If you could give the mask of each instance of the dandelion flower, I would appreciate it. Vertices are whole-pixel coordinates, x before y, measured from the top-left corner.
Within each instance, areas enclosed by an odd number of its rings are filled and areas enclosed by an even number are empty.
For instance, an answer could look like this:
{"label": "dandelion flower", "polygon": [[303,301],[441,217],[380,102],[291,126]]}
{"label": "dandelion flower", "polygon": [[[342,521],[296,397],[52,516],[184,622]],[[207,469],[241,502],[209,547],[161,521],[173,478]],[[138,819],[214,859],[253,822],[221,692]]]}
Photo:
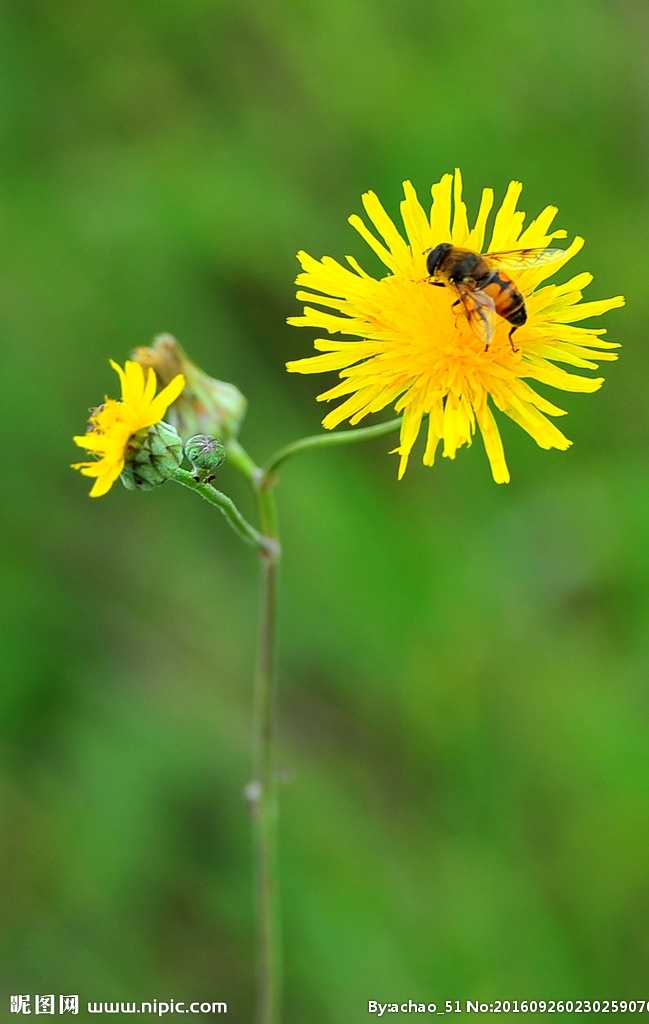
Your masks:
{"label": "dandelion flower", "polygon": [[121,401],[107,398],[104,404],[92,410],[86,434],[72,438],[76,444],[94,456],[93,461],[76,463],[72,466],[86,476],[96,478],[90,493],[90,497],[99,497],[107,493],[123,471],[125,466],[139,451],[149,429],[160,422],[171,404],[180,394],[184,385],[184,377],[180,373],[156,395],[156,375],[152,369],[145,370],[138,362],[126,361],[124,369],[111,359],[110,364],[120,377],[122,394]]}
{"label": "dandelion flower", "polygon": [[575,324],[624,304],[623,296],[582,303],[582,292],[593,276],[581,272],[564,284],[543,284],[582,248],[583,240],[577,236],[558,259],[510,273],[525,302],[528,321],[515,332],[515,347],[509,342],[510,323],[498,316],[490,344],[486,347],[458,306],[453,308],[456,296],[450,288],[431,287],[427,274],[425,253],[443,241],[478,252],[550,247],[567,232],[550,228],[558,210],[549,205],[525,228],[525,214],[516,209],[523,185],[511,181],[496,217],[489,242],[485,245],[486,224],[494,201],[493,189],[484,189],[475,223],[470,227],[459,169],[433,185],[430,215],[422,207],[411,183],[406,180],[401,208],[405,239],[372,191],[362,195],[363,206],[374,231],[356,214],[348,220],[388,269],[388,275],[377,280],[364,271],[354,258],[346,255],[347,267],[329,256],[318,260],[301,251],[298,299],[307,303],[301,316],[291,317],[289,323],[361,340],[317,338],[314,349],[323,354],[288,362],[287,370],[306,374],[337,370],[341,382],[318,396],[319,401],[343,400],[322,421],[328,430],[347,420],[353,425],[391,405],[401,417],[399,479],[403,476],[414,444],[427,417],[424,465],[432,465],[441,441],[443,455],[453,459],[461,446],[470,445],[478,426],[495,481],[502,484],[510,479],[494,409],[499,410],[528,432],[541,448],[565,450],[571,443],[549,418],[565,412],[537,393],[534,382],[571,392],[595,392],[604,381],[566,370],[558,363],[577,371],[597,369],[597,360],[615,360],[617,345],[600,338],[605,331]]}

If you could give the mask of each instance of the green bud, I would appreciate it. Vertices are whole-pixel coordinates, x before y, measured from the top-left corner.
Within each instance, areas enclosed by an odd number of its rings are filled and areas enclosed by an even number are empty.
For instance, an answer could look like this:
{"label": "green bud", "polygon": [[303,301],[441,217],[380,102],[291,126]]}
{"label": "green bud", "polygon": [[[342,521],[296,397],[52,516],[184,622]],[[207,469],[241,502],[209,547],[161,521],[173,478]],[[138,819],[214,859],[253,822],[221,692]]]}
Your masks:
{"label": "green bud", "polygon": [[223,443],[217,438],[204,434],[199,434],[190,438],[185,444],[185,455],[191,464],[192,473],[196,481],[202,483],[210,482],[214,478],[215,472],[225,459],[226,453]]}
{"label": "green bud", "polygon": [[175,428],[165,421],[161,421],[153,426],[137,433],[129,440],[126,453],[126,461],[120,478],[126,489],[148,491],[170,479],[182,461],[183,453],[182,442]]}

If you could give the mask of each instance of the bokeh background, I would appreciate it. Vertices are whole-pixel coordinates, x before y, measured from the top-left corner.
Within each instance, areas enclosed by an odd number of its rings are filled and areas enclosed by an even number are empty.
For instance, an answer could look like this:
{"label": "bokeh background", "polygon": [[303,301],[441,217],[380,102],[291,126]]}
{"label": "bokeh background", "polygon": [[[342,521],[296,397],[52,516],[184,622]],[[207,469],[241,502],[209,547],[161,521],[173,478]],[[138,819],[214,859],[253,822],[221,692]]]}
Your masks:
{"label": "bokeh background", "polygon": [[[540,451],[518,428],[501,421],[513,482],[494,486],[480,443],[429,470],[416,457],[399,485],[389,439],[297,458],[283,470],[279,497],[285,553],[281,598],[282,887],[285,942],[285,1024],[337,1024],[367,1019],[367,1001],[523,998],[648,998],[649,828],[649,459],[647,234],[649,230],[649,10],[645,0],[545,0],[541,3],[227,0],[5,0],[0,9],[1,422],[4,468],[2,527],[1,845],[3,1014],[10,994],[80,993],[81,999],[223,999],[233,1023],[252,1020],[253,990],[250,836],[241,791],[250,777],[251,687],[258,606],[256,562],[214,511],[179,487],[135,495],[118,486],[100,502],[87,499],[88,482],[68,469],[89,407],[117,389],[108,358],[121,360],[160,331],[171,331],[210,374],[237,383],[251,402],[241,441],[259,461],[290,440],[319,429],[321,379],[285,374],[284,361],[311,353],[312,334],[284,324],[299,308],[294,298],[295,252],[355,254],[368,269],[380,269],[345,220],[371,187],[396,217],[404,177],[424,196],[440,175],[461,165],[472,212],[485,184],[500,198],[512,177],[525,182],[522,206],[532,216],[550,202],[561,209],[556,224],[588,240],[569,270],[595,273],[587,298],[626,294],[627,308],[607,314],[608,337],[625,343],[619,363],[603,365],[608,382],[596,396],[560,395],[573,447],[566,453]],[[226,466],[220,484],[253,514],[246,488]]]}

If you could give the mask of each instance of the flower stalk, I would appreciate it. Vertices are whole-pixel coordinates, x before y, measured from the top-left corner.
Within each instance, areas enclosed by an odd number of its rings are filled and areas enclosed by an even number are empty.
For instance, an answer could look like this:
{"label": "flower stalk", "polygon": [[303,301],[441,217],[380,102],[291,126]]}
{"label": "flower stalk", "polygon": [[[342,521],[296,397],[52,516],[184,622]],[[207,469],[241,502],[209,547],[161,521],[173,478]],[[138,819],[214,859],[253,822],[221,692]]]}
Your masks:
{"label": "flower stalk", "polygon": [[248,480],[255,495],[261,531],[259,535],[261,543],[257,545],[261,571],[261,594],[257,657],[253,690],[253,778],[244,791],[249,805],[253,831],[254,891],[257,962],[257,995],[256,1024],[278,1024],[281,997],[282,958],[280,899],[278,871],[278,827],[279,817],[277,755],[277,594],[281,549],[279,539],[276,504],[273,489],[276,480],[259,467],[235,438],[226,444],[227,458]]}
{"label": "flower stalk", "polygon": [[253,693],[254,783],[248,790],[253,827],[257,921],[257,1024],[277,1024],[281,994],[281,928],[278,865],[278,824],[279,814],[276,746],[277,741],[277,592],[281,549],[279,543],[274,495],[266,477],[259,475],[256,484],[257,500],[265,547],[260,553],[261,569],[261,606],[258,651]]}
{"label": "flower stalk", "polygon": [[396,418],[370,427],[338,431],[334,433],[313,435],[298,440],[287,445],[276,452],[266,464],[264,472],[266,478],[271,477],[286,460],[294,455],[311,450],[367,440],[399,430],[401,425],[401,418]]}
{"label": "flower stalk", "polygon": [[[261,603],[258,648],[253,695],[253,781],[245,788],[253,826],[254,894],[256,915],[257,969],[257,1024],[279,1024],[282,981],[282,954],[278,846],[279,805],[278,794],[277,737],[278,682],[277,677],[277,596],[281,550],[274,488],[278,481],[276,469],[293,455],[331,445],[366,440],[398,429],[399,421],[395,420],[370,428],[343,431],[323,436],[308,437],[279,449],[268,461],[264,468],[258,467],[236,439],[226,443],[227,458],[248,480],[255,494],[261,532],[261,544],[257,545],[261,568]],[[190,476],[194,490],[207,485],[196,485]]]}

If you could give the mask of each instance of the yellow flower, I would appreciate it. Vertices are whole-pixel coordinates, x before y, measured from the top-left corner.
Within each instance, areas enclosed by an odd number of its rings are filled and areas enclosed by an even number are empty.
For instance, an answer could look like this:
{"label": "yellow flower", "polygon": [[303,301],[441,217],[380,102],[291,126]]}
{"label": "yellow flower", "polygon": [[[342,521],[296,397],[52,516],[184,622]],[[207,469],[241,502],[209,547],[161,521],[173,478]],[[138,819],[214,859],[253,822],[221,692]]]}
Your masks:
{"label": "yellow flower", "polygon": [[87,434],[73,437],[74,442],[95,457],[93,461],[73,464],[73,468],[78,469],[83,475],[96,478],[90,493],[91,498],[106,494],[122,472],[126,463],[140,448],[146,433],[137,438],[139,432],[144,432],[162,420],[168,407],[180,394],[184,385],[184,377],[180,373],[156,396],[156,374],[152,369],[145,370],[138,362],[126,361],[124,369],[111,360],[110,364],[120,377],[122,394],[121,401],[107,398],[104,404],[91,412]]}
{"label": "yellow flower", "polygon": [[571,443],[547,417],[565,413],[535,391],[528,380],[572,392],[595,392],[604,379],[581,376],[554,365],[558,362],[577,369],[597,369],[594,359],[611,360],[618,345],[601,339],[605,331],[573,324],[624,304],[624,297],[582,303],[582,291],[593,279],[589,273],[579,273],[566,283],[539,286],[580,251],[584,239],[576,237],[558,260],[531,266],[510,274],[525,300],[528,321],[514,334],[516,350],[508,339],[512,325],[499,316],[488,348],[464,315],[451,307],[457,296],[449,287],[430,287],[424,253],[443,241],[478,252],[550,247],[567,232],[550,228],[558,210],[549,205],[524,229],[525,214],[515,209],[523,186],[511,181],[495,221],[489,244],[484,246],[486,223],[493,204],[493,190],[484,188],[476,221],[471,228],[462,195],[462,179],[458,169],[433,185],[430,216],[422,207],[410,182],[405,181],[401,213],[406,235],[405,240],[372,191],[362,195],[363,206],[380,239],[355,215],[348,220],[390,271],[379,281],[368,275],[353,257],[346,256],[347,268],[329,256],[318,261],[304,252],[297,254],[304,272],[297,277],[298,299],[324,308],[304,307],[303,315],[289,318],[289,323],[363,339],[353,341],[318,338],[314,348],[324,354],[287,363],[288,371],[303,373],[339,371],[340,383],[317,397],[319,401],[344,400],[322,420],[328,430],[348,419],[352,425],[392,404],[401,416],[399,478],[403,476],[424,417],[428,417],[424,464],[432,466],[440,440],[444,457],[454,458],[459,447],[470,444],[478,424],[495,482],[509,482],[509,473],[492,405],[528,432],[541,448],[565,450]]}

